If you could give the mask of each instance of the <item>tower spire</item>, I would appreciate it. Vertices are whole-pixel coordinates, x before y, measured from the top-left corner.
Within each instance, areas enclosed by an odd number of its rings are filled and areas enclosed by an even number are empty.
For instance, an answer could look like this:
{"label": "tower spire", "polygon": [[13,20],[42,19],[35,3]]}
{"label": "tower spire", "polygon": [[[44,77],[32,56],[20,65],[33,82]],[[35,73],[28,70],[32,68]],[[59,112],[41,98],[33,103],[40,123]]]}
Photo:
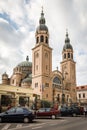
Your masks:
{"label": "tower spire", "polygon": [[42,9],[42,14],[43,12],[43,6],[41,7]]}
{"label": "tower spire", "polygon": [[43,5],[42,7],[41,16],[39,22],[40,26],[42,24],[45,24],[45,20],[43,10]]}
{"label": "tower spire", "polygon": [[[48,44],[48,40],[49,36],[48,28],[45,23],[46,23],[45,16],[44,18],[43,5],[41,8],[41,13],[39,21],[39,25],[36,30],[36,36],[35,34],[36,38],[36,43],[41,44],[44,43],[44,44]],[[36,44],[36,45],[37,45],[38,44]]]}
{"label": "tower spire", "polygon": [[65,43],[70,43],[70,40],[68,36],[68,29],[66,29],[66,34]]}

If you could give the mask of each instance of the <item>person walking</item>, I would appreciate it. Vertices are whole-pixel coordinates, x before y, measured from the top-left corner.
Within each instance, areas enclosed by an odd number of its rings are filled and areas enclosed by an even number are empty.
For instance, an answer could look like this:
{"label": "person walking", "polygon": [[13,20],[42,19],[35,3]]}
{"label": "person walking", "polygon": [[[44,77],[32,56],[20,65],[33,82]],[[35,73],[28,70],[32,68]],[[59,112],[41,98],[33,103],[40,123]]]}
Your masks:
{"label": "person walking", "polygon": [[84,106],[84,114],[86,118],[87,115],[87,106]]}
{"label": "person walking", "polygon": [[10,103],[7,108],[8,111],[11,107],[12,107]]}

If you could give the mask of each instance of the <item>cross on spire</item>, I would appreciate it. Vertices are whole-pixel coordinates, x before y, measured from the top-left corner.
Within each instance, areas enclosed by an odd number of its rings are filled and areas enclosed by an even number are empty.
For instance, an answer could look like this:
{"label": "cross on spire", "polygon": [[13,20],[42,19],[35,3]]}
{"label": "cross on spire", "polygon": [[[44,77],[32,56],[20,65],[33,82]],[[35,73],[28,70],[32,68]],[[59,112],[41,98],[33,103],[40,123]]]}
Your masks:
{"label": "cross on spire", "polygon": [[66,35],[68,38],[68,29],[66,29]]}
{"label": "cross on spire", "polygon": [[29,61],[29,57],[27,55],[26,60],[27,61]]}
{"label": "cross on spire", "polygon": [[42,14],[43,12],[43,6],[41,7],[42,9]]}

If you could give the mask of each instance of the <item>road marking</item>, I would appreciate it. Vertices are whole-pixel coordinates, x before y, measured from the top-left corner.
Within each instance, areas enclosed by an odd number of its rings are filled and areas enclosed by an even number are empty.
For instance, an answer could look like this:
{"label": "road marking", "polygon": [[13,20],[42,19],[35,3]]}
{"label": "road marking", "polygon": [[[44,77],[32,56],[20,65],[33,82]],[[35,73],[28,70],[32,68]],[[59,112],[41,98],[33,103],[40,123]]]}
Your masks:
{"label": "road marking", "polygon": [[28,128],[34,126],[32,125],[28,125],[26,126],[19,127],[8,129],[11,130],[18,130],[22,128]]}
{"label": "road marking", "polygon": [[16,128],[18,128],[22,127],[22,124],[17,124]]}
{"label": "road marking", "polygon": [[[48,124],[46,123],[41,123],[37,124],[30,124],[26,126],[22,126],[22,128],[27,128],[32,127],[36,128],[37,130],[37,127],[42,127],[41,125]],[[23,124],[18,124],[20,127],[12,128],[8,130],[17,130],[21,129],[21,126]],[[36,127],[35,127],[35,126],[36,126]]]}
{"label": "road marking", "polygon": [[37,126],[39,127],[34,127],[31,129],[35,129],[42,128],[42,126]]}
{"label": "road marking", "polygon": [[10,126],[12,124],[7,124],[0,130],[7,130]]}

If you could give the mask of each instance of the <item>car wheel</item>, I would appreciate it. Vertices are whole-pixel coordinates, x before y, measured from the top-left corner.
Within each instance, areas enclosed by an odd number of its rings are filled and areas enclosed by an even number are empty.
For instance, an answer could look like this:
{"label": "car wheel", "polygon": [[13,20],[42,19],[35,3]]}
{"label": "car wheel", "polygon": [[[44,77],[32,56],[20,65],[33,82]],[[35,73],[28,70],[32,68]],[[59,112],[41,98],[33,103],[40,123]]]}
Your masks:
{"label": "car wheel", "polygon": [[24,123],[28,123],[29,122],[29,118],[27,117],[24,118]]}
{"label": "car wheel", "polygon": [[2,122],[2,118],[0,116],[0,124]]}
{"label": "car wheel", "polygon": [[52,115],[52,119],[55,119],[57,117],[54,115]]}
{"label": "car wheel", "polygon": [[75,117],[76,117],[76,113],[73,113],[72,116]]}

